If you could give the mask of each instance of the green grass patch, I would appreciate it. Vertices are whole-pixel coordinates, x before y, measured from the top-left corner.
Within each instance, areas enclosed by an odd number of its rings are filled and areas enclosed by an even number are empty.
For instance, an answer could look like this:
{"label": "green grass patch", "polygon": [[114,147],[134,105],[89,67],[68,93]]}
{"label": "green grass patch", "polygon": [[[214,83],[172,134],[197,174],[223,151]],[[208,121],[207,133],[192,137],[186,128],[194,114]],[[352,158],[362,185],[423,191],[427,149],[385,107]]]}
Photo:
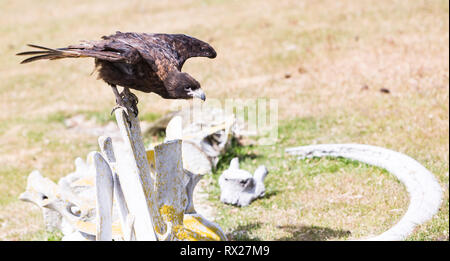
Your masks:
{"label": "green grass patch", "polygon": [[14,201],[18,200],[18,195],[26,190],[24,186],[26,183],[27,174],[32,171],[29,169],[22,169],[14,167],[8,166],[2,166],[0,169],[0,206],[6,205]]}
{"label": "green grass patch", "polygon": [[147,113],[143,113],[139,114],[139,118],[141,121],[145,121],[152,122],[160,118],[161,116],[160,114],[152,112],[145,112]]}
{"label": "green grass patch", "polygon": [[115,122],[115,113],[111,114],[111,110],[103,110],[99,111],[83,111],[79,112],[87,117],[88,120],[93,119],[99,124],[103,125],[108,123],[109,122]]}
{"label": "green grass patch", "polygon": [[44,230],[40,230],[34,233],[27,234],[22,237],[21,236],[21,240],[26,241],[61,241],[63,234],[62,232],[58,230],[53,232],[51,232]]}
{"label": "green grass patch", "polygon": [[65,119],[69,118],[73,115],[72,114],[64,111],[59,111],[48,115],[46,118],[46,122],[49,123],[56,123],[63,124]]}

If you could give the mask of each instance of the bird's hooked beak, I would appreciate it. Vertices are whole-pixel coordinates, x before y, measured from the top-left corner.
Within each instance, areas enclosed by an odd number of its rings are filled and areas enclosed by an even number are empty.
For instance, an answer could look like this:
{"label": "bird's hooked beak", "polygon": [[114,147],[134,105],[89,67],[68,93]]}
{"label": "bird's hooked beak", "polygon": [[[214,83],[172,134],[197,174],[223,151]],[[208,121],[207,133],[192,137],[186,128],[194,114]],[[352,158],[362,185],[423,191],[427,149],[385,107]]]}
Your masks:
{"label": "bird's hooked beak", "polygon": [[206,96],[204,92],[201,88],[194,90],[189,92],[190,95],[194,98],[198,98],[202,100],[203,101],[207,100],[206,99]]}

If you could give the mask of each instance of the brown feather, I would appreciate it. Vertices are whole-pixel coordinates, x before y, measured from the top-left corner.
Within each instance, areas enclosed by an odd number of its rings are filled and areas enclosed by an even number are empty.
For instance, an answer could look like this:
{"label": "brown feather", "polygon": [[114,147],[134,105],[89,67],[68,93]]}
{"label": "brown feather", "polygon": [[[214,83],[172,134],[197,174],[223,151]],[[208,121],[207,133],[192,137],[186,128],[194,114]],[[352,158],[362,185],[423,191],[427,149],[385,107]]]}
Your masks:
{"label": "brown feather", "polygon": [[52,59],[59,58],[54,54],[48,54],[44,55],[34,56],[26,59],[21,62],[21,64],[23,64],[31,62],[38,60],[45,59]]}
{"label": "brown feather", "polygon": [[17,53],[16,55],[27,55],[42,54],[48,54],[52,52],[46,51],[29,51],[25,52]]}

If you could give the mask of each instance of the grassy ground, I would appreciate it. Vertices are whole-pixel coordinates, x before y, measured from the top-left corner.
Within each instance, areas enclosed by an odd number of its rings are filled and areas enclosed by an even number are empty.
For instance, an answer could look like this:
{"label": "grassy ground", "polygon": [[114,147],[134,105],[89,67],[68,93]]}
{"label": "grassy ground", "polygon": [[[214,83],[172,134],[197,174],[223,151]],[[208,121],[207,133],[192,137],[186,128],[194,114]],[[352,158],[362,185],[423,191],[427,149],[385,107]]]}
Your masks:
{"label": "grassy ground", "polygon": [[262,146],[234,147],[230,149],[220,163],[211,183],[216,184],[219,175],[224,168],[228,168],[229,159],[239,156],[242,168],[254,171],[259,164],[265,164],[270,171],[266,181],[266,195],[247,207],[239,208],[221,204],[218,200],[220,193],[218,186],[210,186],[210,199],[218,210],[219,222],[229,233],[230,238],[238,240],[332,240],[355,239],[381,233],[393,225],[404,213],[408,198],[402,185],[386,171],[351,160],[327,158],[319,159],[297,160],[284,153],[285,146],[293,146],[311,144],[316,137],[323,137],[332,123],[326,119],[304,119],[293,121],[281,127],[282,133],[290,133],[293,129],[302,133],[301,137],[283,137],[275,147]]}
{"label": "grassy ground", "polygon": [[[28,173],[34,169],[55,180],[72,171],[74,158],[97,149],[96,138],[82,133],[68,132],[63,123],[64,118],[81,114],[106,122],[114,100],[111,90],[92,76],[93,62],[85,59],[18,65],[20,59],[13,54],[25,50],[25,44],[32,43],[61,48],[82,39],[94,39],[117,31],[185,33],[210,42],[218,52],[216,60],[194,59],[186,63],[184,69],[200,81],[209,99],[268,97],[279,100],[280,140],[274,147],[255,146],[231,149],[214,175],[209,179],[211,200],[218,209],[218,222],[236,239],[315,240],[358,238],[381,232],[397,221],[407,207],[407,195],[402,185],[382,170],[350,161],[329,159],[299,161],[283,156],[284,147],[317,143],[350,142],[370,144],[385,147],[408,154],[420,162],[436,175],[444,191],[444,202],[438,215],[431,221],[419,227],[409,240],[449,240],[448,176],[449,150],[449,50],[449,1],[364,1],[293,1],[286,0],[250,1],[188,0],[172,2],[166,1],[57,1],[5,0],[0,2],[0,54],[0,98],[0,206],[0,240],[54,239],[58,237],[42,232],[42,219],[38,210],[29,204],[18,201],[17,196],[24,190]],[[217,203],[218,190],[216,179],[233,155],[241,156],[244,168],[254,170],[258,164],[265,163],[271,171],[267,179],[267,196],[247,208],[239,209]],[[141,113],[152,119],[168,110],[171,103],[156,96],[139,94]],[[390,90],[389,94],[379,92],[382,87]]]}

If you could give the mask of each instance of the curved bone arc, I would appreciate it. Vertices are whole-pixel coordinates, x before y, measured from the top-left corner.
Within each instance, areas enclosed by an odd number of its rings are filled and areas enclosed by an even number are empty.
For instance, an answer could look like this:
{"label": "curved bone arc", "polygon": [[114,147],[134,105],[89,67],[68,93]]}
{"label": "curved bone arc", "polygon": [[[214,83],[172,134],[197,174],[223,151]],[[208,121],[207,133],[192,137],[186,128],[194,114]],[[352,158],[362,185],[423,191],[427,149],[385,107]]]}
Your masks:
{"label": "curved bone arc", "polygon": [[407,211],[398,223],[383,233],[377,236],[368,238],[365,240],[403,240],[410,234],[411,234],[416,226],[425,222],[432,218],[439,210],[442,200],[442,189],[434,175],[418,162],[411,157],[395,151],[375,146],[359,144],[323,144],[321,145],[312,145],[286,149],[286,153],[297,156],[300,158],[323,157],[328,156],[348,158],[385,169],[399,179],[405,186],[410,196],[410,203]]}
{"label": "curved bone arc", "polygon": [[193,214],[197,213],[194,206],[193,199],[193,194],[195,187],[201,179],[202,177],[203,176],[194,174],[187,170],[184,170],[186,176],[189,177],[189,181],[187,185],[186,186],[186,192],[188,200],[187,206],[186,207],[185,214]]}

